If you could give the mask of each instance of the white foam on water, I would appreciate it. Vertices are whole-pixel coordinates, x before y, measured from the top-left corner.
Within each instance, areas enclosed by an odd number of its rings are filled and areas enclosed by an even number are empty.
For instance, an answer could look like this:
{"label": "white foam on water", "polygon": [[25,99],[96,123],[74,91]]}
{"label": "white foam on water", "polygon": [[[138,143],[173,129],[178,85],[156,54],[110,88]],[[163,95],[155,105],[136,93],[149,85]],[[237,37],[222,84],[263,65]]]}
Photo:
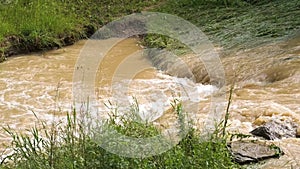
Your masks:
{"label": "white foam on water", "polygon": [[105,90],[112,90],[112,96],[108,98],[98,97],[99,102],[93,105],[98,108],[97,113],[104,113],[110,110],[105,107],[103,103],[107,103],[108,99],[112,103],[118,107],[120,114],[130,111],[130,105],[135,104],[135,98],[138,103],[138,114],[143,121],[153,121],[157,119],[163,115],[165,111],[171,108],[171,104],[172,104],[176,98],[180,101],[185,102],[199,103],[204,100],[213,93],[217,89],[215,86],[209,85],[196,84],[192,81],[186,78],[178,78],[170,76],[158,72],[158,78],[154,79],[144,79],[124,80],[118,81],[118,83],[113,84],[112,87],[106,87]]}

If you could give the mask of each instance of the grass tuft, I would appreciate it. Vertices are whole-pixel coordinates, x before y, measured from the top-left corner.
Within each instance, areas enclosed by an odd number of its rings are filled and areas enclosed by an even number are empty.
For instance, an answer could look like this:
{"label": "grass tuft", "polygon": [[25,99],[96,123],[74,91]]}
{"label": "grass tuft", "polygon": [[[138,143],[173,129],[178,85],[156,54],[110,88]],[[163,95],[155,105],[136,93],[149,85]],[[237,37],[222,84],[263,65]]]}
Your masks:
{"label": "grass tuft", "polygon": [[[230,153],[227,148],[226,140],[218,135],[211,135],[210,140],[202,140],[197,130],[190,128],[184,138],[175,146],[166,152],[154,156],[143,158],[129,158],[116,155],[107,151],[101,147],[92,139],[91,132],[87,132],[85,126],[84,122],[76,117],[81,116],[74,110],[66,115],[66,123],[62,122],[52,123],[49,128],[45,121],[38,119],[37,125],[30,130],[28,134],[21,134],[16,132],[9,127],[3,129],[11,136],[12,141],[9,147],[13,149],[13,153],[2,160],[0,168],[8,169],[11,168],[40,168],[47,169],[74,168],[78,169],[89,168],[142,168],[207,168],[211,169],[228,168],[238,168],[239,166],[232,161]],[[119,133],[129,136],[138,138],[151,137],[161,133],[152,123],[140,123],[136,121],[134,109],[132,109],[130,114],[121,119],[112,114],[106,123],[114,128]],[[174,103],[173,107],[179,116],[178,121],[185,120],[179,117],[182,110],[182,105],[178,103]],[[136,111],[138,105],[133,105]],[[217,129],[217,131],[222,131],[222,129]]]}

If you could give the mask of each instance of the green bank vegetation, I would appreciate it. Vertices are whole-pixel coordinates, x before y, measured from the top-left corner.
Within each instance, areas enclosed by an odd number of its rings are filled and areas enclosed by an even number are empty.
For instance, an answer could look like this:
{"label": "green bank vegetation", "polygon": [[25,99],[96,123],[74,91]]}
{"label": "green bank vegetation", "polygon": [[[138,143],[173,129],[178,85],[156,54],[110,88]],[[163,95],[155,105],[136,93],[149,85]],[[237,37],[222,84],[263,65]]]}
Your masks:
{"label": "green bank vegetation", "polygon": [[109,22],[120,17],[136,12],[140,12],[143,8],[158,3],[154,0],[148,0],[144,1],[140,0],[121,0],[87,0],[83,1],[79,0],[61,0],[57,1],[47,0],[13,0],[11,1],[0,1],[0,19],[1,23],[0,30],[0,61],[3,61],[7,56],[22,53],[44,50],[71,44],[80,39],[89,37],[99,28]]}
{"label": "green bank vegetation", "polygon": [[[76,40],[89,37],[99,28],[109,22],[121,17],[135,12],[139,12],[146,8],[151,11],[163,12],[176,15],[185,19],[191,22],[200,28],[214,43],[227,49],[238,48],[247,48],[267,42],[271,42],[279,40],[292,34],[300,28],[300,18],[299,1],[295,0],[286,1],[280,0],[260,0],[183,0],[179,1],[175,0],[145,0],[147,1],[135,0],[131,1],[127,0],[88,0],[84,1],[78,0],[60,1],[40,0],[21,0],[13,1],[5,0],[0,2],[0,18],[1,22],[0,33],[0,60],[4,60],[6,56],[22,53],[48,49],[65,45],[73,44]],[[146,39],[145,44],[152,47],[167,47],[176,48],[181,47],[173,40],[169,40],[160,36],[151,35],[152,37]]]}
{"label": "green bank vegetation", "polygon": [[[223,133],[224,126],[220,125],[215,131],[207,140],[201,139],[199,132],[191,127],[191,125],[183,122],[183,110],[180,102],[175,101],[173,105],[174,112],[176,112],[178,121],[181,129],[179,133],[184,129],[189,129],[187,133],[179,143],[169,150],[163,153],[151,157],[141,158],[129,158],[116,155],[107,151],[99,146],[102,142],[106,142],[106,140],[97,139],[97,143],[93,138],[90,132],[87,131],[85,122],[77,118],[81,116],[75,110],[67,115],[66,119],[67,123],[58,122],[48,126],[45,121],[39,120],[36,126],[30,130],[30,134],[26,135],[17,133],[7,126],[5,130],[13,139],[9,147],[13,149],[13,153],[2,160],[0,168],[6,169],[11,168],[18,168],[22,169],[37,168],[49,169],[72,168],[81,169],[122,168],[126,169],[137,168],[145,169],[168,168],[205,168],[209,169],[232,168],[240,167],[232,161],[230,153],[227,148],[226,137]],[[110,118],[102,126],[107,126],[111,127],[120,134],[137,138],[144,138],[158,135],[161,131],[158,127],[151,123],[137,123],[135,116],[138,104],[135,104],[136,109],[132,109],[129,113],[122,116],[121,119],[116,115],[116,109],[112,109]],[[109,141],[109,145],[114,145],[114,140]],[[115,121],[119,118],[119,122]]]}
{"label": "green bank vegetation", "polygon": [[[273,42],[287,38],[298,32],[300,28],[300,9],[299,11],[300,2],[297,0],[282,1],[284,0],[240,0],[183,0],[179,1],[175,0],[167,0],[164,4],[152,10],[154,11],[172,14],[176,15],[185,19],[196,25],[200,30],[204,32],[215,45],[222,47],[226,50],[233,49],[244,49],[254,47],[261,44]],[[183,47],[183,46],[165,37],[155,35],[151,35],[145,39],[145,44],[154,47],[171,48],[180,46]]]}
{"label": "green bank vegetation", "polygon": [[[138,0],[131,1],[127,0],[97,0],[93,0],[79,1],[81,0],[56,1],[36,0],[30,1],[26,0],[10,1],[0,1],[0,42],[1,60],[5,60],[5,56],[21,53],[47,49],[71,44],[79,39],[89,37],[99,28],[109,22],[121,17],[135,12],[139,12],[146,8],[151,11],[162,12],[176,15],[185,19],[191,22],[197,26],[217,45],[227,49],[240,49],[252,47],[263,43],[272,42],[291,36],[300,29],[300,18],[299,1],[295,0],[286,1],[280,0],[269,1],[265,0],[260,1],[256,0],[183,0],[179,1],[173,0],[148,0],[144,1]],[[145,44],[152,47],[168,47],[175,48],[182,47],[172,40],[169,40],[156,35],[146,38]]]}

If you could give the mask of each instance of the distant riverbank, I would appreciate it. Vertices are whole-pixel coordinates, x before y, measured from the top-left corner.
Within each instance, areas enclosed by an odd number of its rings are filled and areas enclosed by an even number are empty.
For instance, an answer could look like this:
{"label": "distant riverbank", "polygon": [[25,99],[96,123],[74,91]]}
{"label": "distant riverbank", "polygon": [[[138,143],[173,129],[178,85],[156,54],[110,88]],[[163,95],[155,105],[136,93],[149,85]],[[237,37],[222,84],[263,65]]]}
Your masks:
{"label": "distant riverbank", "polygon": [[[272,1],[268,0],[207,0],[201,1],[183,0],[179,1],[173,0],[167,0],[167,2],[152,11],[155,11],[172,14],[176,15],[183,18],[199,27],[217,47],[222,47],[224,53],[226,51],[232,53],[232,49],[237,50],[241,50],[256,47],[260,45],[288,39],[300,33],[300,2],[296,0],[285,1],[281,0],[276,0]],[[178,43],[163,37],[155,35],[147,39],[147,44],[152,47],[178,48]]]}
{"label": "distant riverbank", "polygon": [[[90,37],[94,32],[102,26],[114,20],[127,15],[145,10],[173,14],[183,18],[191,22],[200,28],[203,32],[207,34],[214,44],[225,49],[244,49],[268,42],[272,42],[287,38],[299,31],[300,25],[300,16],[299,1],[295,0],[286,1],[278,0],[270,2],[266,0],[261,1],[251,0],[240,0],[236,1],[230,0],[219,1],[212,0],[198,1],[186,0],[178,1],[174,0],[120,1],[94,1],[90,0],[84,1],[46,1],[42,2],[35,0],[29,2],[25,0],[14,1],[7,3],[2,3],[0,7],[0,17],[2,24],[0,31],[0,61],[4,61],[6,57],[13,55],[57,48],[67,45],[73,44],[77,40]],[[172,48],[179,48],[178,42],[157,36],[150,35],[145,41],[145,45],[153,47]]]}
{"label": "distant riverbank", "polygon": [[80,39],[87,38],[93,34],[97,29],[109,22],[121,17],[135,12],[139,12],[145,8],[156,4],[159,1],[153,1],[149,0],[143,1],[138,0],[132,1],[111,1],[107,0],[95,1],[91,0],[81,1],[74,0],[66,1],[53,1],[47,0],[42,2],[38,0],[29,1],[23,0],[20,0],[3,3],[0,6],[0,17],[1,21],[0,34],[0,61],[4,61],[6,57],[22,53],[27,53],[37,51],[41,51],[60,47],[72,44]]}

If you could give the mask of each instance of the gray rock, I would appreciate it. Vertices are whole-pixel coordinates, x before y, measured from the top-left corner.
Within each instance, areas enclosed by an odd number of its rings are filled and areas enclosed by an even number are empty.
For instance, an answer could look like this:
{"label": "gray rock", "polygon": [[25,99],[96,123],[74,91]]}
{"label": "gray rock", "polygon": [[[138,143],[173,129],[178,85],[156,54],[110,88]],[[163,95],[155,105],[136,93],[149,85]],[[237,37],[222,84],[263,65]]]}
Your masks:
{"label": "gray rock", "polygon": [[297,129],[297,124],[294,123],[289,121],[271,120],[273,121],[268,122],[265,124],[257,128],[250,132],[252,134],[256,136],[260,136],[266,139],[271,140],[286,138],[292,138],[296,137]]}
{"label": "gray rock", "polygon": [[281,148],[272,145],[268,145],[264,143],[256,141],[235,141],[230,144],[230,148],[231,154],[232,154],[235,161],[240,164],[244,164],[256,162],[267,159],[272,158],[276,158],[283,154],[283,152],[279,149]]}

